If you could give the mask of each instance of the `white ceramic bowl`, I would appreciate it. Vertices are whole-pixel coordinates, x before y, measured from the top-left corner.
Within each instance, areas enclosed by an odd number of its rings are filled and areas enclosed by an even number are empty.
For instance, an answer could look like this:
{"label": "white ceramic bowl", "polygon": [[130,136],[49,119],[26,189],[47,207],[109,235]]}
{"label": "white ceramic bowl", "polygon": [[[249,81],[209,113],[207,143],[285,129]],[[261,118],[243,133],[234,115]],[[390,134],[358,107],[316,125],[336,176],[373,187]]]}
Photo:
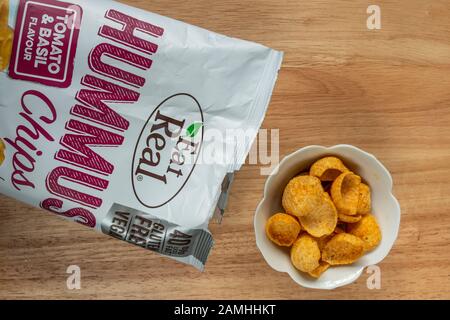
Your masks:
{"label": "white ceramic bowl", "polygon": [[[288,273],[293,280],[304,287],[319,289],[333,289],[354,282],[361,274],[365,267],[379,263],[387,256],[395,241],[398,233],[401,213],[399,204],[392,192],[393,183],[390,173],[374,156],[362,150],[350,145],[337,145],[332,147],[310,146],[303,148],[285,157],[275,169],[273,174],[269,176],[265,184],[264,197],[256,210],[254,225],[257,245],[269,265],[275,270]],[[275,213],[284,211],[281,205],[282,193],[289,180],[311,166],[314,161],[329,155],[333,155],[342,159],[349,169],[361,176],[371,186],[372,196],[372,212],[378,220],[382,233],[382,241],[378,247],[365,255],[352,265],[335,267],[330,267],[319,279],[315,279],[295,269],[290,260],[289,250],[277,246],[268,239],[265,233],[265,224],[268,218]]]}

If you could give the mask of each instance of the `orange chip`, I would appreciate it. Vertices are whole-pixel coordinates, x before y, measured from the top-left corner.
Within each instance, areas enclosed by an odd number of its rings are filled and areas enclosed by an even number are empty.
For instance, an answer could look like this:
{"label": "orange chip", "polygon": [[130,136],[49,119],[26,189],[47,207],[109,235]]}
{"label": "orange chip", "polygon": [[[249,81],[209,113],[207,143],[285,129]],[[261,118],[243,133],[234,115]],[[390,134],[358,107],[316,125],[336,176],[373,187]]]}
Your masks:
{"label": "orange chip", "polygon": [[306,234],[302,234],[297,240],[294,244],[291,250],[291,260],[294,266],[299,270],[305,272],[310,272],[319,267],[319,263],[321,255],[318,245],[315,239],[310,236]]}
{"label": "orange chip", "polygon": [[317,161],[311,166],[310,171],[310,175],[317,177],[322,181],[333,181],[340,175],[345,172],[348,172],[349,170],[343,163],[339,158],[330,156],[331,157],[326,157],[321,159]]}
{"label": "orange chip", "polygon": [[315,278],[319,278],[330,266],[329,264],[323,261],[321,261],[319,267],[318,267],[312,271],[309,272],[309,275]]}
{"label": "orange chip", "polygon": [[340,175],[333,183],[331,189],[331,194],[333,201],[337,208],[339,213],[347,215],[355,215],[357,212],[358,203],[359,199],[359,186],[361,182],[361,177],[351,172],[347,172]]}
{"label": "orange chip", "polygon": [[360,214],[366,214],[371,212],[371,196],[370,187],[367,185],[363,183],[362,182],[359,186],[359,197],[357,209],[357,213]]}
{"label": "orange chip", "polygon": [[322,251],[325,246],[329,240],[330,241],[332,239],[333,235],[327,235],[319,238],[315,238],[315,241],[316,239],[320,251]]}
{"label": "orange chip", "polygon": [[337,211],[335,207],[328,194],[324,192],[322,200],[320,204],[309,213],[307,215],[299,217],[300,222],[303,228],[311,235],[318,238],[322,237],[322,236],[331,234],[335,230],[337,223]]}
{"label": "orange chip", "polygon": [[364,242],[359,238],[351,234],[345,233],[341,233],[336,235],[326,244],[322,253],[322,260],[332,265],[341,265],[350,264],[354,262],[362,256],[364,252]]}
{"label": "orange chip", "polygon": [[286,213],[300,217],[301,216],[305,216],[321,204],[323,197],[323,189],[320,181],[318,178],[309,176],[297,176],[290,181],[286,187],[283,194],[282,201],[283,208],[285,209]]}
{"label": "orange chip", "polygon": [[10,60],[12,51],[13,39],[13,34],[11,29],[7,28],[6,31],[2,30],[0,32],[0,44],[0,71],[4,70],[8,67]]}
{"label": "orange chip", "polygon": [[338,216],[340,221],[347,223],[355,223],[361,220],[362,216],[360,215],[356,215],[352,216],[339,213]]}
{"label": "orange chip", "polygon": [[9,0],[0,0],[0,32],[2,29],[6,29],[8,25],[9,11]]}
{"label": "orange chip", "polygon": [[361,220],[355,224],[349,225],[349,233],[362,239],[364,243],[364,247],[365,251],[369,251],[375,248],[381,241],[382,236],[380,228],[375,217],[371,213],[363,216]]}
{"label": "orange chip", "polygon": [[6,69],[9,64],[12,49],[12,45],[13,31],[9,28],[8,24],[9,14],[9,0],[0,0],[0,71]]}
{"label": "orange chip", "polygon": [[266,233],[269,239],[275,243],[280,246],[291,246],[297,238],[300,232],[301,228],[299,222],[295,218],[290,215],[283,213],[278,213],[269,218],[266,224]]}

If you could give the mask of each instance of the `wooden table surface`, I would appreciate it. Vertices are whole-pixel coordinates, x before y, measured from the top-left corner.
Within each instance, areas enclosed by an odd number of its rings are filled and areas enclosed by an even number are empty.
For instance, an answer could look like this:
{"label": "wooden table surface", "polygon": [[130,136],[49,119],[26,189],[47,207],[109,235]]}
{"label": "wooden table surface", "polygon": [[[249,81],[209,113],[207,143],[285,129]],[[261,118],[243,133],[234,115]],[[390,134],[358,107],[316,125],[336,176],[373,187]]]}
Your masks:
{"label": "wooden table surface", "polygon": [[[280,155],[284,156],[303,146],[314,144],[327,145],[346,143],[358,146],[376,155],[393,174],[394,191],[401,204],[402,218],[399,237],[389,256],[381,263],[382,281],[381,290],[369,290],[366,285],[368,275],[364,273],[355,283],[333,291],[310,290],[298,286],[286,275],[272,270],[265,262],[256,247],[253,229],[254,210],[261,198],[265,177],[261,176],[257,165],[246,165],[237,176],[232,190],[228,211],[222,225],[210,226],[217,243],[202,274],[192,268],[102,235],[5,197],[0,197],[0,298],[112,298],[173,299],[178,298],[213,299],[341,299],[450,298],[450,18],[450,2],[446,0],[361,1],[301,0],[226,0],[213,2],[208,0],[126,0],[129,4],[231,36],[258,42],[285,52],[285,59],[263,128],[280,128]],[[82,289],[70,291],[66,287],[66,268],[70,265],[80,265],[82,274]],[[382,29],[371,31],[366,26],[368,4],[377,4],[381,6]]]}

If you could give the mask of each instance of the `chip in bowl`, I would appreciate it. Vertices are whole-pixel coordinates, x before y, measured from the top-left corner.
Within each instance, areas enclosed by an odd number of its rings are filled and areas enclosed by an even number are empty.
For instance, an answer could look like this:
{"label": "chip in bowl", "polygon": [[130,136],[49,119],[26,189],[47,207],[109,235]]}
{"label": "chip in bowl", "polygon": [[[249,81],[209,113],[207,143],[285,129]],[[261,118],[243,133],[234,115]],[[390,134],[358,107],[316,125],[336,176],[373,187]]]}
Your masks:
{"label": "chip in bowl", "polygon": [[299,217],[304,216],[313,211],[316,207],[322,203],[324,190],[320,181],[318,178],[306,175],[301,175],[292,179],[285,188],[282,199],[282,204],[287,213]]}
{"label": "chip in bowl", "polygon": [[311,212],[304,216],[300,216],[299,219],[303,228],[311,235],[318,238],[333,233],[336,227],[338,218],[337,211],[329,195],[324,192],[322,201]]}
{"label": "chip in bowl", "polygon": [[266,223],[266,232],[268,239],[280,246],[291,247],[291,262],[297,270],[307,273],[313,278],[318,278],[331,267],[351,264],[358,260],[364,253],[376,247],[381,242],[381,232],[376,220],[373,215],[369,214],[371,210],[371,191],[369,185],[363,182],[361,177],[348,169],[340,159],[335,157],[325,157],[315,162],[307,172],[303,171],[287,183],[282,196],[282,205],[287,213],[275,213]]}
{"label": "chip in bowl", "polygon": [[349,215],[356,215],[358,206],[360,192],[359,191],[359,186],[361,183],[361,177],[351,172],[347,172],[340,174],[333,183],[331,187],[331,195],[334,202],[339,213]]}
{"label": "chip in bowl", "polygon": [[339,213],[338,215],[339,221],[347,223],[355,223],[361,220],[362,216],[360,215],[353,215],[355,216],[347,215]]}
{"label": "chip in bowl", "polygon": [[372,214],[368,214],[363,216],[361,220],[354,224],[349,225],[348,231],[349,233],[362,239],[364,243],[364,248],[366,252],[371,250],[375,248],[381,241],[381,237],[382,237],[380,228],[376,219]]}
{"label": "chip in bowl", "polygon": [[333,181],[340,175],[345,172],[349,172],[349,170],[339,158],[330,156],[331,157],[326,157],[319,160],[314,163],[311,167],[310,171],[310,175],[317,177],[322,181]]}
{"label": "chip in bowl", "polygon": [[312,271],[308,272],[309,275],[315,278],[319,278],[330,266],[327,262],[321,261],[319,267],[318,267]]}
{"label": "chip in bowl", "polygon": [[362,182],[359,186],[359,196],[357,210],[357,214],[365,214],[370,213],[371,209],[371,193],[370,188],[367,184],[363,183]]}
{"label": "chip in bowl", "polygon": [[296,241],[293,246],[291,250],[291,260],[295,268],[301,271],[306,272],[310,272],[314,270],[320,266],[320,262],[321,254],[320,250],[316,240],[308,234],[303,233]]}
{"label": "chip in bowl", "polygon": [[290,215],[283,213],[277,213],[268,220],[266,224],[266,233],[269,239],[276,244],[280,246],[291,246],[297,238],[300,232],[301,228],[299,223],[296,218]]}

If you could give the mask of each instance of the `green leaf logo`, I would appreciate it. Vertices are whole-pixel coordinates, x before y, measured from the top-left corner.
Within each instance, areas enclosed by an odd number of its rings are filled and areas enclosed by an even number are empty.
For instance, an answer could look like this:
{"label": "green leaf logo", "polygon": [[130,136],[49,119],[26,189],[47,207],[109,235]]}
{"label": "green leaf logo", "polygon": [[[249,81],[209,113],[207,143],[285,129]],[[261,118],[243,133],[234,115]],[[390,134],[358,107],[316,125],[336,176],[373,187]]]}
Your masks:
{"label": "green leaf logo", "polygon": [[201,122],[197,122],[193,123],[188,127],[186,131],[186,135],[192,138],[195,137],[203,126],[203,123]]}

